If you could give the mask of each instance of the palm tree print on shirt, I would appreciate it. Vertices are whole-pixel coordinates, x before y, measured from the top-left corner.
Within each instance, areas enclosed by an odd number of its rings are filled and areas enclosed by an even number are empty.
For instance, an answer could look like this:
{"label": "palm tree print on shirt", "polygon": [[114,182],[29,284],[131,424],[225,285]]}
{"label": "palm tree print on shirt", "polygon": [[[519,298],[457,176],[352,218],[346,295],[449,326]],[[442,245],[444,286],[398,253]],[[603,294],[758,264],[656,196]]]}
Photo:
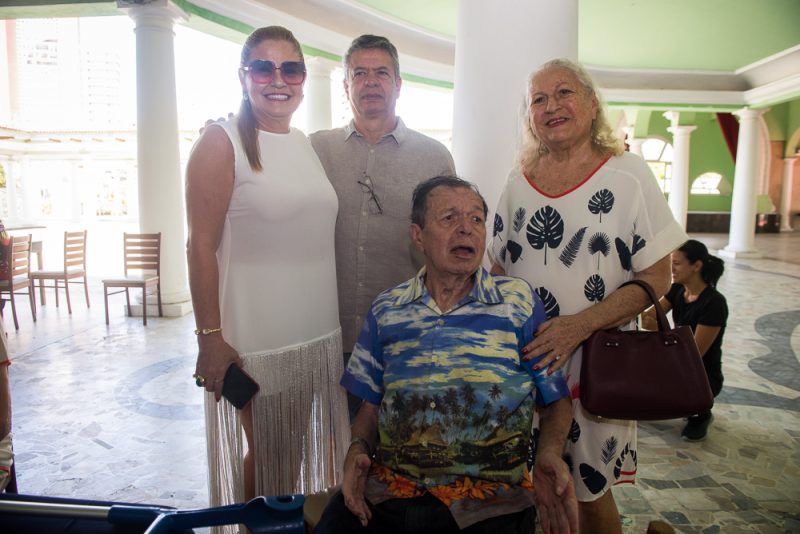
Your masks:
{"label": "palm tree print on shirt", "polygon": [[564,228],[564,222],[558,211],[549,205],[538,210],[531,218],[526,229],[526,234],[529,244],[535,249],[539,250],[544,249],[544,264],[547,265],[547,247],[553,249],[559,246],[563,238]]}
{"label": "palm tree print on shirt", "polygon": [[602,189],[594,194],[589,201],[587,207],[591,213],[600,215],[600,221],[602,224],[602,215],[607,214],[612,210],[614,203],[614,195],[609,189]]}
{"label": "palm tree print on shirt", "polygon": [[597,254],[598,259],[597,262],[597,268],[600,269],[600,256],[608,256],[610,249],[610,239],[604,232],[598,232],[591,237],[588,244],[588,249],[591,255]]}
{"label": "palm tree print on shirt", "polygon": [[[505,262],[506,253],[504,253],[504,249],[510,256],[511,262],[514,263],[519,259],[523,250],[521,245],[512,239],[509,239],[506,245],[500,252],[501,260]],[[524,208],[520,207],[515,212],[512,226],[516,234],[519,234],[524,224],[527,212]],[[495,230],[498,226],[498,221],[496,216],[495,223]],[[499,222],[502,232],[502,218]]]}
{"label": "palm tree print on shirt", "polygon": [[627,245],[620,237],[615,238],[615,245],[622,268],[628,271],[632,271],[632,257],[640,250],[646,246],[646,240],[639,235],[635,233],[635,226],[632,236],[632,245],[629,249]]}
{"label": "palm tree print on shirt", "polygon": [[544,306],[546,317],[548,320],[560,315],[560,307],[556,298],[549,290],[544,287],[537,287],[535,292],[542,302]]}
{"label": "palm tree print on shirt", "polygon": [[560,261],[567,267],[571,267],[580,250],[587,227],[582,227],[576,232],[562,251],[559,257]]}
{"label": "palm tree print on shirt", "polygon": [[586,282],[584,286],[584,296],[591,302],[599,302],[603,300],[605,292],[605,285],[603,279],[598,275],[592,275]]}

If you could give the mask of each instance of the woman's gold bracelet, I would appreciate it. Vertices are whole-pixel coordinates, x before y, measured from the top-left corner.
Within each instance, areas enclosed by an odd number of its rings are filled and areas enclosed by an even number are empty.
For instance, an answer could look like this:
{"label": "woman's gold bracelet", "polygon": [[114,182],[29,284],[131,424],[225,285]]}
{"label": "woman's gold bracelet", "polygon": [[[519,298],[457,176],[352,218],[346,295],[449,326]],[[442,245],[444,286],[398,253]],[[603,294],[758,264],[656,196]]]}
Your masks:
{"label": "woman's gold bracelet", "polygon": [[196,334],[194,335],[208,335],[222,331],[221,327],[217,328],[209,328],[195,329],[194,333]]}

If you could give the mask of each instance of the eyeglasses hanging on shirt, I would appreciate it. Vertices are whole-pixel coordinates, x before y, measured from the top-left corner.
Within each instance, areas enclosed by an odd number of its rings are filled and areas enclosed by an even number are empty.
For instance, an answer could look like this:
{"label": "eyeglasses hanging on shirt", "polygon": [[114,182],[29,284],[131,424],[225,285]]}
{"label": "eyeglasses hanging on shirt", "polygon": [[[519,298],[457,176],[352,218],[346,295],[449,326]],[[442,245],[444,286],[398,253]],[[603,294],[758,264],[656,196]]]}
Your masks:
{"label": "eyeglasses hanging on shirt", "polygon": [[360,180],[357,182],[361,187],[363,192],[370,194],[370,199],[375,205],[378,214],[383,214],[383,210],[380,202],[376,194],[369,176],[365,174],[362,180]]}

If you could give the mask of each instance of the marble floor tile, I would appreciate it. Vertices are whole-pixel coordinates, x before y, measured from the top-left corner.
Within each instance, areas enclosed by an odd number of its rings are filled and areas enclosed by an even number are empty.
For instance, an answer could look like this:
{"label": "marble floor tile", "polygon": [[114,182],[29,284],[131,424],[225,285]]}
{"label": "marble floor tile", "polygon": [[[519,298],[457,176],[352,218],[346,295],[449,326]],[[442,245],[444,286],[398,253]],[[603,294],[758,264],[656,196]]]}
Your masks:
{"label": "marble floor tile", "polygon": [[[111,309],[111,325],[105,326],[100,281],[91,279],[91,309],[78,297],[71,316],[49,298],[35,323],[20,305],[20,330],[8,332],[14,362],[10,369],[13,390],[14,434],[19,491],[32,494],[131,501],[190,508],[207,506],[207,476],[202,398],[191,377],[196,355],[193,317],[150,319],[146,328],[139,318],[126,318],[118,299]],[[704,442],[688,443],[680,439],[683,419],[639,424],[639,485],[614,488],[625,534],[643,534],[650,520],[660,519],[671,523],[678,532],[707,534],[800,532],[800,232],[788,234],[758,234],[755,240],[763,258],[729,260],[718,288],[728,299],[730,316],[723,347],[725,384],[713,410],[715,419]],[[695,235],[715,250],[728,243],[724,235]]]}

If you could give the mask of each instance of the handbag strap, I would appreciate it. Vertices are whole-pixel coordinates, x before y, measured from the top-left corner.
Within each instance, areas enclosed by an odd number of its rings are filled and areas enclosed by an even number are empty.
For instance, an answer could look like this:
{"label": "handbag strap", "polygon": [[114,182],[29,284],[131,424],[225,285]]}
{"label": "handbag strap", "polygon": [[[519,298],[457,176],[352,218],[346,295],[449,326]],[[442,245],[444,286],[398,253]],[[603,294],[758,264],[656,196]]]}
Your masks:
{"label": "handbag strap", "polygon": [[656,312],[659,331],[665,333],[670,330],[668,321],[665,313],[652,287],[646,281],[635,279],[631,279],[618,287],[621,288],[627,285],[636,285],[645,290],[651,300]]}

